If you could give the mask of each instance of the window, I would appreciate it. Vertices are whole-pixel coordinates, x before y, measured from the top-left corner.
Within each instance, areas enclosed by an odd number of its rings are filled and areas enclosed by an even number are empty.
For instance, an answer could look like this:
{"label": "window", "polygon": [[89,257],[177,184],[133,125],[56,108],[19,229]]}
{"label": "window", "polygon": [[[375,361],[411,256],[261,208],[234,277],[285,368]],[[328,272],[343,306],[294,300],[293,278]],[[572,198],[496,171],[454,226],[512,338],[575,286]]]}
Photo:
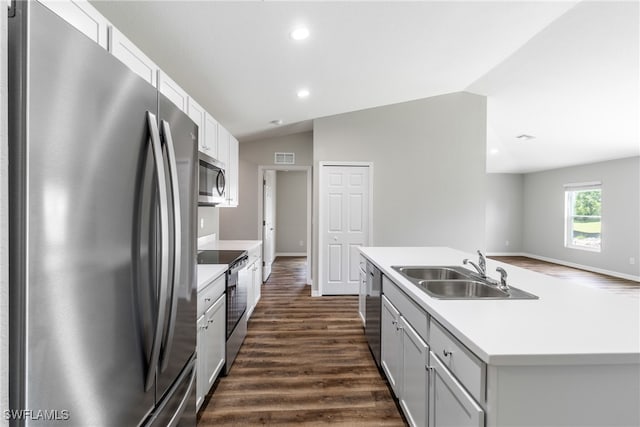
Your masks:
{"label": "window", "polygon": [[589,183],[587,184],[570,184],[565,186],[565,247],[595,251],[599,252],[601,248],[601,183]]}

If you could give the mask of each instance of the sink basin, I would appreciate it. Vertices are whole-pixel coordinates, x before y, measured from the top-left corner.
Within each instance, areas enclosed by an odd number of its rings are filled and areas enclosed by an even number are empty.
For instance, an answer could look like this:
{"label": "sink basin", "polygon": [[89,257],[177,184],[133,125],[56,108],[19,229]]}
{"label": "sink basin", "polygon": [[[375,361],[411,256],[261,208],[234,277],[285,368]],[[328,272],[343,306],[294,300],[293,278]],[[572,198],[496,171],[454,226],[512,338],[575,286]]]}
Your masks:
{"label": "sink basin", "polygon": [[419,280],[449,280],[470,279],[470,272],[461,272],[462,268],[452,267],[439,267],[393,267],[398,271],[408,277]]}
{"label": "sink basin", "polygon": [[392,268],[404,276],[421,290],[433,298],[442,299],[538,299],[538,297],[520,289],[510,286],[508,292],[498,289],[496,282],[482,277],[476,273],[465,268],[457,266],[392,266]]}
{"label": "sink basin", "polygon": [[509,298],[509,293],[500,290],[496,287],[474,280],[435,280],[429,281],[423,280],[418,282],[418,287],[432,296],[441,299],[460,299],[493,298]]}

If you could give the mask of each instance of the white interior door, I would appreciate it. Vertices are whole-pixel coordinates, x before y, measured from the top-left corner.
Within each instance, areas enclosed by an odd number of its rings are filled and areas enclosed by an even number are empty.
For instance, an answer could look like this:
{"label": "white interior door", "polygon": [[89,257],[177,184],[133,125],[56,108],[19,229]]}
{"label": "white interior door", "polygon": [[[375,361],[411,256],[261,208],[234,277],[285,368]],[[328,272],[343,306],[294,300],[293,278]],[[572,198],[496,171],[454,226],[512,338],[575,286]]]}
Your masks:
{"label": "white interior door", "polygon": [[359,294],[359,254],[357,247],[369,244],[369,232],[370,210],[369,204],[370,192],[369,180],[370,170],[368,166],[323,166],[320,172],[321,176],[320,201],[321,250],[322,260],[320,267],[322,271],[321,280],[321,291],[323,295],[348,294]]}
{"label": "white interior door", "polygon": [[276,174],[276,170],[264,170],[263,189],[263,195],[264,205],[263,212],[263,260],[264,264],[263,271],[263,280],[266,281],[271,273],[271,269],[275,253],[275,210]]}

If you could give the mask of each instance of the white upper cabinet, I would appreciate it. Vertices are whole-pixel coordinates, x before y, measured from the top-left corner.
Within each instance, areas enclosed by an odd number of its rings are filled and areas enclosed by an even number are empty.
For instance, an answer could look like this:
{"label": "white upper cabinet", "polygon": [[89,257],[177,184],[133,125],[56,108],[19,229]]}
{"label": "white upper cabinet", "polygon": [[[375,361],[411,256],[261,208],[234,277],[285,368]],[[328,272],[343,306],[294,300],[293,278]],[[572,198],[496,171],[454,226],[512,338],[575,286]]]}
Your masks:
{"label": "white upper cabinet", "polygon": [[238,207],[238,201],[239,151],[239,141],[225,129],[222,125],[218,125],[218,154],[217,159],[225,164],[225,172],[227,183],[226,202],[219,205],[222,207]]}
{"label": "white upper cabinet", "polygon": [[232,135],[229,136],[229,160],[227,168],[228,186],[228,205],[232,207],[237,207],[238,205],[239,181],[238,183],[239,175],[239,141]]}
{"label": "white upper cabinet", "polygon": [[45,6],[96,43],[106,49],[134,72],[156,88],[196,123],[198,127],[198,136],[199,150],[224,163],[226,172],[227,186],[226,201],[219,206],[232,207],[238,206],[239,192],[238,172],[239,164],[239,142],[226,129],[173,80],[165,73],[140,49],[115,27],[86,0],[38,0]]}
{"label": "white upper cabinet", "polygon": [[194,122],[198,127],[198,139],[199,149],[206,152],[205,127],[205,118],[206,112],[193,98],[189,97],[188,100],[188,115]]}
{"label": "white upper cabinet", "polygon": [[188,114],[188,101],[189,97],[187,93],[165,73],[161,69],[158,72],[158,87],[159,91],[173,102],[179,109]]}
{"label": "white upper cabinet", "polygon": [[219,124],[210,114],[205,112],[204,135],[204,149],[201,144],[201,150],[213,158],[218,159],[218,130]]}
{"label": "white upper cabinet", "polygon": [[109,21],[103,16],[86,0],[39,0],[42,4],[65,20],[74,27],[80,31],[105,49],[108,49],[108,33]]}
{"label": "white upper cabinet", "polygon": [[158,66],[135,45],[118,30],[114,27],[110,27],[109,34],[109,51],[133,71],[155,87],[157,83]]}
{"label": "white upper cabinet", "polygon": [[217,134],[218,138],[218,150],[216,159],[224,163],[225,170],[228,174],[229,158],[229,139],[230,135],[228,131],[223,126],[219,124]]}

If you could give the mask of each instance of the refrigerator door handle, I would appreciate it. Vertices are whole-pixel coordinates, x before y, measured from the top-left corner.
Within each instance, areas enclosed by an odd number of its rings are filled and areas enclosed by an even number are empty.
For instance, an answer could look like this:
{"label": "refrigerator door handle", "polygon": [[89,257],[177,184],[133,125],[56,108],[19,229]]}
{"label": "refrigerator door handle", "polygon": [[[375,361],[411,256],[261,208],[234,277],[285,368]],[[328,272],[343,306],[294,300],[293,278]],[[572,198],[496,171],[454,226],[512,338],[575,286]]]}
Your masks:
{"label": "refrigerator door handle", "polygon": [[186,408],[188,402],[194,386],[196,378],[196,367],[194,366],[191,373],[189,384],[187,390],[183,396],[181,401],[178,407],[173,416],[167,425],[167,427],[175,427],[180,422],[183,413]]}
{"label": "refrigerator door handle", "polygon": [[152,349],[147,369],[145,381],[145,391],[148,391],[154,383],[159,357],[162,339],[163,326],[165,322],[165,312],[167,296],[167,290],[169,278],[169,226],[168,197],[160,137],[155,114],[147,111],[147,122],[149,130],[150,139],[158,184],[158,191],[160,214],[160,235],[161,253],[160,276],[160,285],[159,294],[157,300],[157,312],[153,338]]}
{"label": "refrigerator door handle", "polygon": [[177,171],[177,165],[173,141],[170,126],[166,120],[161,120],[161,128],[163,137],[162,142],[166,149],[168,159],[169,175],[171,186],[173,205],[173,214],[174,222],[173,226],[174,236],[174,258],[175,262],[174,273],[171,288],[168,327],[164,337],[163,350],[161,365],[161,371],[164,371],[168,366],[175,327],[178,294],[178,290],[181,273],[181,260],[182,256],[181,239],[182,239],[181,232],[182,227],[180,211],[179,189]]}

